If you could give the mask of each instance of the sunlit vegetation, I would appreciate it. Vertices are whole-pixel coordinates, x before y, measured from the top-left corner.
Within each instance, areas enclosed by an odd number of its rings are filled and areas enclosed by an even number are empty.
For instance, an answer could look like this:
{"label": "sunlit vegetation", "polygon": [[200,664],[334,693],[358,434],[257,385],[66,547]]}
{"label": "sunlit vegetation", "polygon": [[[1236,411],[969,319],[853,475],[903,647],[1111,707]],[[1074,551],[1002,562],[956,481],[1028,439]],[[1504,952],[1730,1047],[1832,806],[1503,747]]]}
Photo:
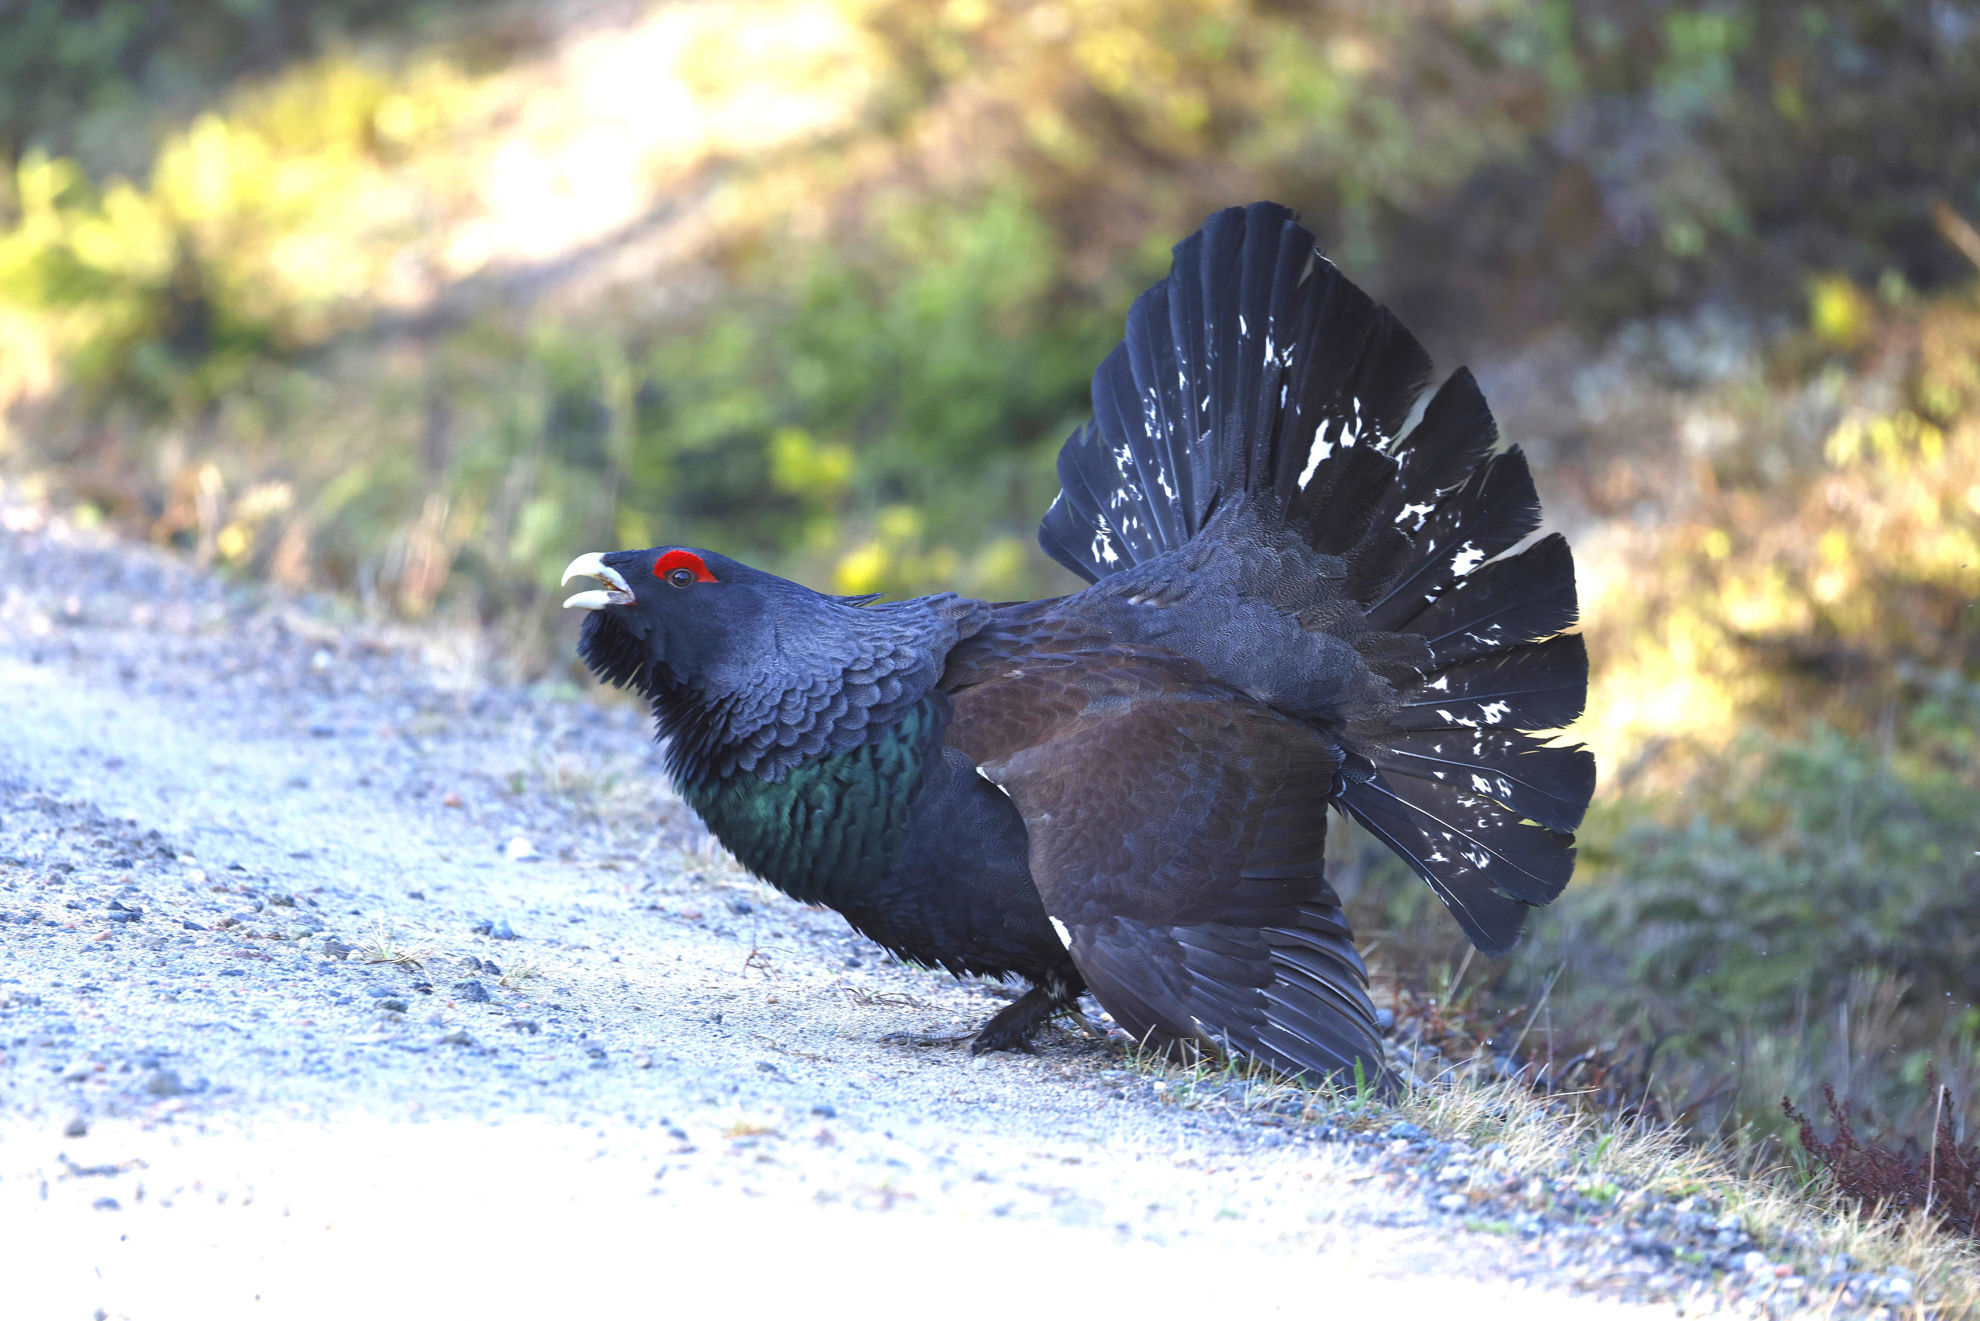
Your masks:
{"label": "sunlit vegetation", "polygon": [[[1980,22],[1955,5],[1517,2],[1301,7],[1250,0],[713,0],[626,13],[499,4],[256,3],[36,4],[13,19],[0,61],[0,473],[241,576],[348,593],[373,611],[461,618],[494,628],[524,674],[557,666],[553,574],[578,549],[674,540],[716,546],[836,591],[955,589],[1001,598],[1067,587],[1030,544],[1058,443],[1085,411],[1085,378],[1173,241],[1216,205],[1268,195],[1301,207],[1337,257],[1439,347],[1504,365],[1568,342],[1587,403],[1552,439],[1541,488],[1575,533],[1596,682],[1584,736],[1604,766],[1579,882],[1518,958],[1473,982],[1479,996],[1537,1003],[1560,1036],[1654,1043],[1663,1106],[1707,1128],[1777,1123],[1783,1091],[1808,1104],[1824,1079],[1873,1116],[1905,1117],[1933,1065],[1975,1113],[1980,856],[1980,307],[1973,298],[1980,192]],[[1453,939],[1413,887],[1345,842],[1341,877],[1395,968],[1439,964]],[[1651,387],[1621,345],[1672,337],[1701,306],[1740,328],[1731,367],[1694,364]]]}

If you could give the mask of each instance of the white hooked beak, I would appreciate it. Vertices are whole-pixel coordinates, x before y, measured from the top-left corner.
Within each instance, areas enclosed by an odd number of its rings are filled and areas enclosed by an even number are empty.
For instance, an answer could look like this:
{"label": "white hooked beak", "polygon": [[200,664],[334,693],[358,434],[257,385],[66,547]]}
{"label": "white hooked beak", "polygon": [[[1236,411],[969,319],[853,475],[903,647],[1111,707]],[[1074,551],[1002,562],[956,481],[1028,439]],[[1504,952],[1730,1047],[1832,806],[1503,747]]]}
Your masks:
{"label": "white hooked beak", "polygon": [[604,564],[600,552],[580,555],[566,567],[559,585],[567,584],[575,577],[589,577],[605,583],[605,588],[578,592],[564,601],[563,607],[599,610],[611,605],[631,605],[635,598],[624,578],[614,569]]}

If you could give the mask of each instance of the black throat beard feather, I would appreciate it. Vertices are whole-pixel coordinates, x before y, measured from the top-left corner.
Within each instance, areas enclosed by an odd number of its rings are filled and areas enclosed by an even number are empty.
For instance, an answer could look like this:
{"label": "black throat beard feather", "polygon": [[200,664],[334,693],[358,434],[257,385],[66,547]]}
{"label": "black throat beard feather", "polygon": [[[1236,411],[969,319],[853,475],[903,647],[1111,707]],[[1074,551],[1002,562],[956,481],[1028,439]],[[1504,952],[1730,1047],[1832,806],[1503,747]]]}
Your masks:
{"label": "black throat beard feather", "polygon": [[656,738],[666,741],[666,768],[676,787],[712,777],[726,725],[718,706],[703,700],[649,659],[646,644],[612,614],[597,610],[586,619],[577,648],[580,658],[598,679],[615,687],[636,691],[647,699],[656,721]]}

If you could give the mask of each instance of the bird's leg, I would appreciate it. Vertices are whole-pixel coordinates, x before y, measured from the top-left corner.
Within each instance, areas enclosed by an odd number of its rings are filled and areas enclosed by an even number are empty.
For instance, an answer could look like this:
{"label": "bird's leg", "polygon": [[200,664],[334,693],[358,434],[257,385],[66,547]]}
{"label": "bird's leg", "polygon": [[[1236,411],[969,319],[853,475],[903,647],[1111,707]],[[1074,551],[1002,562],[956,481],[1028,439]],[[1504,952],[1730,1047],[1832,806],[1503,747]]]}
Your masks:
{"label": "bird's leg", "polygon": [[1031,1054],[1030,1038],[1035,1031],[1055,1015],[1072,1007],[1084,988],[1078,980],[1068,983],[1052,979],[1038,984],[994,1015],[976,1035],[971,1044],[971,1054],[977,1055],[1000,1050],[1016,1050]]}

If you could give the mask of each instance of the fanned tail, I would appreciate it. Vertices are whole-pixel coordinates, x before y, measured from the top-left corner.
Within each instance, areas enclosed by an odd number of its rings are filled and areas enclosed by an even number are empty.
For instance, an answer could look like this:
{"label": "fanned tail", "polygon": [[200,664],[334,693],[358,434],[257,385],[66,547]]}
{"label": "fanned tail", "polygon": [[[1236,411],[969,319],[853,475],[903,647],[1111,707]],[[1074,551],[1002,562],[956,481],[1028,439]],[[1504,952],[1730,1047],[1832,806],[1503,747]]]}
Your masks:
{"label": "fanned tail", "polygon": [[1588,662],[1579,636],[1571,553],[1558,534],[1522,546],[1541,524],[1540,505],[1524,455],[1505,448],[1472,374],[1460,369],[1432,394],[1406,430],[1432,372],[1428,355],[1396,318],[1339,273],[1287,209],[1262,203],[1219,213],[1176,249],[1172,273],[1133,304],[1124,340],[1094,374],[1094,419],[1069,438],[1058,457],[1062,491],[1040,525],[1040,545],[1062,565],[1094,582],[1187,544],[1207,527],[1223,503],[1241,495],[1268,509],[1333,564],[1342,596],[1364,616],[1354,641],[1370,668],[1395,685],[1394,706],[1351,720],[1344,738],[1350,756],[1335,803],[1387,844],[1434,888],[1481,951],[1499,955],[1516,941],[1528,909],[1555,899],[1573,871],[1573,838],[1594,789],[1594,760],[1584,747],[1553,745],[1533,732],[1562,728],[1582,710]]}

